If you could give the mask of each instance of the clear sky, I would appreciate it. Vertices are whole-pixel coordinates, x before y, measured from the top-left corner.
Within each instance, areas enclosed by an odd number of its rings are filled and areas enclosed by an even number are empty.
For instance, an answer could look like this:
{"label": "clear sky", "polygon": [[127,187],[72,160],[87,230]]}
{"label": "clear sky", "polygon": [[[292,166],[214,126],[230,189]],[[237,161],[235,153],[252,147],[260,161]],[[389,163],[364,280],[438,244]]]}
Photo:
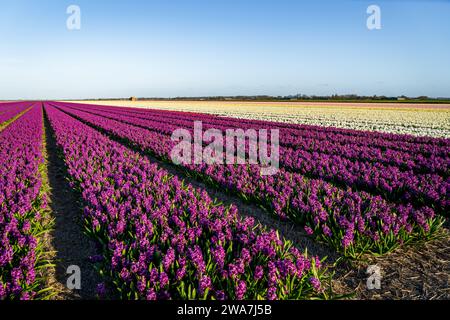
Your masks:
{"label": "clear sky", "polygon": [[[44,99],[151,96],[249,95],[258,94],[283,95],[300,93],[313,94],[353,93],[363,95],[450,96],[450,0],[371,0],[316,0],[312,1],[290,0],[163,0],[159,1],[149,0],[70,0],[0,0],[0,99]],[[370,30],[366,27],[367,7],[375,3],[381,7],[382,30]],[[81,30],[69,31],[66,26],[66,9],[73,3],[81,8]]]}

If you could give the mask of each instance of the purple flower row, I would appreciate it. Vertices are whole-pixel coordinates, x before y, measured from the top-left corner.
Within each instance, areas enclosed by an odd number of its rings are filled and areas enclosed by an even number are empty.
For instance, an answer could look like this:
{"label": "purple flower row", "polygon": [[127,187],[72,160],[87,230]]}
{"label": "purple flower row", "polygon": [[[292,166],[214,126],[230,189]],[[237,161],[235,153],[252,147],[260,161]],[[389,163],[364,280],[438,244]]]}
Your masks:
{"label": "purple flower row", "polygon": [[[187,164],[183,167],[220,187],[238,194],[246,200],[258,203],[282,218],[288,218],[307,227],[307,231],[324,240],[349,256],[356,257],[362,252],[383,253],[394,248],[404,242],[419,237],[426,237],[434,233],[443,219],[435,217],[434,211],[427,207],[417,209],[410,205],[398,205],[387,202],[380,197],[363,192],[355,192],[348,189],[340,189],[322,180],[308,179],[299,174],[280,170],[278,174],[273,176],[261,176],[259,165],[193,165]],[[62,110],[98,127],[115,136],[121,138],[140,149],[150,152],[159,158],[169,160],[169,155],[174,143],[165,135],[103,117],[61,106]]]}
{"label": "purple flower row", "polygon": [[[325,273],[318,258],[308,258],[297,249],[281,239],[275,231],[265,231],[250,218],[241,219],[235,207],[228,207],[215,203],[206,193],[172,176],[145,158],[49,105],[44,106],[55,134],[58,146],[62,149],[73,187],[78,188],[85,203],[84,218],[90,234],[101,244],[103,272],[110,278],[112,284],[122,298],[135,299],[297,299],[317,297],[326,297],[321,284]],[[104,285],[99,284],[100,291],[104,291]]]}
{"label": "purple flower row", "polygon": [[[373,163],[360,160],[352,160],[336,154],[328,154],[294,149],[280,146],[280,165],[288,171],[296,172],[311,178],[319,178],[342,186],[349,186],[357,190],[362,190],[383,196],[386,200],[412,204],[416,206],[430,206],[437,212],[442,213],[450,211],[450,176],[444,177],[437,174],[424,174],[416,173],[412,170],[404,171],[395,166],[389,166],[377,162]],[[89,108],[89,112],[136,126],[147,127],[151,125],[151,129],[167,136],[166,140],[175,129],[180,127],[179,123],[167,124],[155,122],[119,115],[115,115]],[[84,112],[79,109],[62,105],[74,112]],[[450,162],[450,155],[445,160]]]}
{"label": "purple flower row", "polygon": [[41,222],[40,208],[44,203],[40,196],[41,178],[38,169],[42,159],[42,138],[43,134],[42,109],[41,105],[36,105],[0,133],[0,300],[7,299],[21,299],[28,300],[35,296],[37,288],[36,280],[37,251],[38,241],[36,235],[37,230],[36,226]]}
{"label": "purple flower row", "polygon": [[18,115],[22,112],[31,107],[31,104],[28,102],[22,102],[18,103],[4,103],[0,105],[0,125],[4,124],[3,123],[12,119]]}

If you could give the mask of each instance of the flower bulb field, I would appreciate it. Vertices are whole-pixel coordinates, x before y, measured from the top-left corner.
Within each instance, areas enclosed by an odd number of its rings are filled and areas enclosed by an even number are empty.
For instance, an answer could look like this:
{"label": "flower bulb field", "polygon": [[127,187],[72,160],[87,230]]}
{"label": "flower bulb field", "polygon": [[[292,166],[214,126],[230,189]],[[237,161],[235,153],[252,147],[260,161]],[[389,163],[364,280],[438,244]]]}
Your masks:
{"label": "flower bulb field", "polygon": [[[0,300],[86,299],[155,300],[293,300],[316,299],[450,299],[450,240],[448,231],[450,214],[450,105],[375,104],[355,105],[256,103],[199,102],[57,101],[9,102],[0,105]],[[261,136],[245,138],[243,150],[232,150],[233,163],[174,161],[173,151],[180,144],[173,134],[180,131],[187,137],[196,137],[199,122],[203,134],[241,130],[245,132],[277,132],[269,140],[271,165],[277,164],[275,173],[263,174],[267,163],[251,162],[253,146],[260,157],[264,152]],[[189,151],[207,147],[207,141],[187,140],[188,160],[196,158]],[[214,159],[222,159],[229,155],[228,149],[216,148]]]}

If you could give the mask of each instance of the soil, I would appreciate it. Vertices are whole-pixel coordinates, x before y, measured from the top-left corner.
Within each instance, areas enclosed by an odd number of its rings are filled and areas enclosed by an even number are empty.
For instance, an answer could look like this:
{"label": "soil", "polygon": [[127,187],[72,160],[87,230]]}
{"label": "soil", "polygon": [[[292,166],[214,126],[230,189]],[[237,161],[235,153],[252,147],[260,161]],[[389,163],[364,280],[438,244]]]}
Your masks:
{"label": "soil", "polygon": [[[82,217],[82,208],[79,198],[70,187],[66,177],[66,168],[64,162],[58,155],[56,143],[51,126],[45,117],[44,125],[46,133],[46,148],[45,152],[47,165],[47,174],[50,190],[48,195],[49,199],[50,214],[55,220],[53,229],[48,236],[47,243],[47,249],[53,252],[52,260],[56,267],[49,270],[47,286],[53,287],[58,293],[52,299],[61,300],[96,299],[96,287],[102,280],[94,268],[94,264],[90,262],[90,257],[96,254],[96,246],[83,232],[81,217]],[[78,266],[81,271],[81,290],[71,290],[67,288],[67,280],[72,275],[66,273],[68,268],[73,265]]]}

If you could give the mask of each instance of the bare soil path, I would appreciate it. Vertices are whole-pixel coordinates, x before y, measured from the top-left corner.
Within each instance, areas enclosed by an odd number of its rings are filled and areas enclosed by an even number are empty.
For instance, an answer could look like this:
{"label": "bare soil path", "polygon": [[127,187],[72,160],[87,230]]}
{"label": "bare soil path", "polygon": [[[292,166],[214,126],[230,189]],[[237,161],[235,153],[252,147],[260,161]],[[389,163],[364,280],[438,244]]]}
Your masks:
{"label": "bare soil path", "polygon": [[[96,299],[96,285],[102,281],[90,260],[90,257],[96,254],[96,248],[94,243],[83,233],[81,217],[82,217],[82,207],[80,203],[80,199],[70,187],[66,177],[65,166],[64,162],[58,155],[58,150],[52,129],[46,117],[44,120],[44,125],[46,133],[46,156],[48,183],[50,188],[49,197],[49,206],[51,211],[51,215],[55,220],[54,229],[49,235],[47,241],[48,249],[55,252],[51,258],[56,266],[50,270],[48,285],[54,287],[58,293],[53,299],[62,300]],[[81,290],[69,290],[66,285],[67,279],[71,276],[67,272],[68,267],[73,265],[78,266],[81,271]]]}

